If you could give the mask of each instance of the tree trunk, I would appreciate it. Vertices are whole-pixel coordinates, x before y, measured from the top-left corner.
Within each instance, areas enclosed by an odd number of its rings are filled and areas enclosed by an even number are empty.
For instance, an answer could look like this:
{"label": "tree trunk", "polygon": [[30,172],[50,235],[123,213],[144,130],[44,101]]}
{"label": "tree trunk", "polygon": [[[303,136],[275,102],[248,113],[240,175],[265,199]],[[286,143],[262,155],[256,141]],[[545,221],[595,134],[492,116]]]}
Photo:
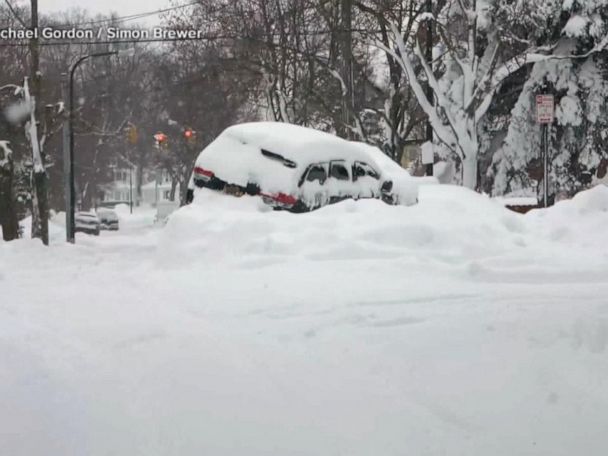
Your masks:
{"label": "tree trunk", "polygon": [[13,176],[14,170],[12,161],[9,157],[7,165],[0,170],[0,224],[2,228],[2,232],[4,241],[10,241],[18,238],[19,234],[19,227],[13,195]]}
{"label": "tree trunk", "polygon": [[341,19],[340,23],[341,27],[342,65],[342,79],[345,86],[343,90],[342,105],[342,120],[344,123],[343,134],[349,139],[353,139],[353,133],[348,127],[355,123],[351,122],[354,111],[353,69],[352,16],[352,0],[341,0]]}
{"label": "tree trunk", "polygon": [[[32,200],[32,238],[41,238],[44,245],[49,245],[48,228],[48,206],[46,169],[44,167],[44,156],[40,147],[39,139],[36,126],[36,122],[40,119],[41,85],[39,66],[39,46],[38,39],[35,37],[30,40],[31,68],[31,97],[33,101],[34,113],[30,121],[35,124],[30,130],[34,167],[31,180],[33,197]],[[32,29],[38,28],[38,0],[31,0],[31,25]],[[41,163],[36,163],[39,159]]]}
{"label": "tree trunk", "polygon": [[170,201],[175,201],[175,197],[178,181],[176,178],[172,178],[171,183],[170,195],[169,197]]}
{"label": "tree trunk", "polygon": [[474,155],[469,155],[462,160],[462,184],[463,186],[472,190],[476,190],[477,184],[477,159]]}

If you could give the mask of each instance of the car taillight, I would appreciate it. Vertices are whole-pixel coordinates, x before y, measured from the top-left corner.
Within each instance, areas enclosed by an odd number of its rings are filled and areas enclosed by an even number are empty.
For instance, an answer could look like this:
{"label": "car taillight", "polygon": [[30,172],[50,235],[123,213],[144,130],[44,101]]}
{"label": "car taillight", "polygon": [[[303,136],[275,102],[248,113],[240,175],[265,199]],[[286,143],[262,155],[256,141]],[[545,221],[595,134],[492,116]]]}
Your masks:
{"label": "car taillight", "polygon": [[197,176],[205,178],[212,178],[214,175],[214,173],[201,167],[195,167],[194,170],[194,172]]}
{"label": "car taillight", "polygon": [[286,194],[282,193],[272,194],[261,193],[263,198],[267,203],[277,207],[290,208],[294,206],[299,200],[293,196]]}
{"label": "car taillight", "polygon": [[296,204],[298,200],[294,197],[290,195],[281,193],[277,193],[279,194],[273,196],[273,199],[278,202],[282,204],[292,206]]}

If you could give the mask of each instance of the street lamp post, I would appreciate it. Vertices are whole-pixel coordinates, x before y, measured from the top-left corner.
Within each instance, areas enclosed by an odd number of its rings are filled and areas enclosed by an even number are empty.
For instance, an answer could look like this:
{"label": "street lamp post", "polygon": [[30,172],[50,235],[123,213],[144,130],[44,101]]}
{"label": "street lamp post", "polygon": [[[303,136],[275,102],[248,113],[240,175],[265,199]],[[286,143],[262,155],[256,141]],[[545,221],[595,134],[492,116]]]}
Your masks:
{"label": "street lamp post", "polygon": [[132,173],[133,169],[131,166],[129,169],[129,196],[130,214],[134,213],[133,212],[133,190]]}
{"label": "street lamp post", "polygon": [[75,194],[74,171],[74,133],[73,129],[74,113],[74,74],[79,65],[89,58],[93,58],[113,55],[117,55],[119,51],[109,51],[86,55],[80,58],[70,66],[68,73],[62,74],[62,85],[64,100],[67,100],[68,119],[63,126],[63,145],[65,198],[66,202],[66,236],[67,242],[75,243]]}

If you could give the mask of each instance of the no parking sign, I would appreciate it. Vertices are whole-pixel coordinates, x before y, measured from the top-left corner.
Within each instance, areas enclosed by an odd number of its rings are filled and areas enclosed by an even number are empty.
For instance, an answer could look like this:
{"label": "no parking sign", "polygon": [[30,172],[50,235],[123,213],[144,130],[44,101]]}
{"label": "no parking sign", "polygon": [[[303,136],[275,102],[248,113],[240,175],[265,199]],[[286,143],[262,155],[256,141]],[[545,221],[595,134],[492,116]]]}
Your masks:
{"label": "no parking sign", "polygon": [[536,106],[537,122],[540,124],[552,124],[554,117],[554,95],[536,95]]}

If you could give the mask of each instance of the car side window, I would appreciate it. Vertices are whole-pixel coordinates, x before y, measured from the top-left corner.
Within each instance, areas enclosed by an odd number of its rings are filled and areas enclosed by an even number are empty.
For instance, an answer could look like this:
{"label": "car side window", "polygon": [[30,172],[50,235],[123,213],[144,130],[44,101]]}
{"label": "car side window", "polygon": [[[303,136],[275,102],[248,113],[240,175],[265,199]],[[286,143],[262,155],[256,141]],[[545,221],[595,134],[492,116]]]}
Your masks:
{"label": "car side window", "polygon": [[330,177],[340,180],[350,180],[350,176],[344,162],[336,161],[334,162],[330,162]]}
{"label": "car side window", "polygon": [[353,166],[353,180],[358,180],[356,179],[360,177],[369,176],[375,179],[379,179],[379,175],[372,167],[365,163],[357,161]]}
{"label": "car side window", "polygon": [[326,181],[327,176],[324,165],[318,164],[314,164],[316,165],[311,165],[306,176],[306,181],[313,182],[318,181],[321,185]]}

